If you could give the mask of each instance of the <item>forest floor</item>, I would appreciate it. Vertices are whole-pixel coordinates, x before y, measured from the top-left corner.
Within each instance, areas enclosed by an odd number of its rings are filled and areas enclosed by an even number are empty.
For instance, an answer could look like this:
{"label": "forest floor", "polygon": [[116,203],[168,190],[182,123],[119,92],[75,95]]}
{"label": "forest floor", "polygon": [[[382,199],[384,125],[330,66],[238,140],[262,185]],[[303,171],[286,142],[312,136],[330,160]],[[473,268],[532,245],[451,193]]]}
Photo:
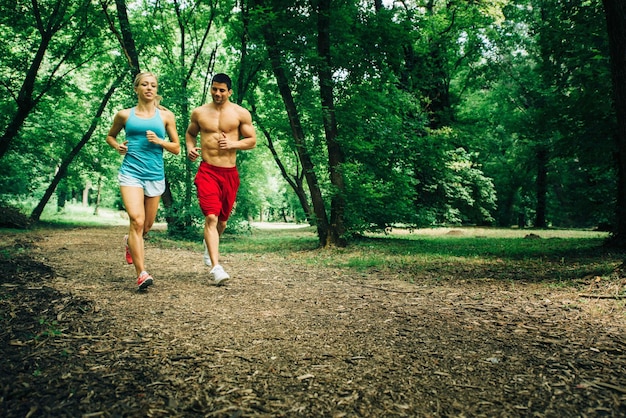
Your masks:
{"label": "forest floor", "polygon": [[[211,286],[199,250],[163,248],[155,242],[147,241],[147,263],[156,283],[146,292],[136,292],[134,268],[124,263],[121,245],[126,227],[50,229],[3,233],[0,238],[0,417],[80,416],[87,417],[611,417],[626,416],[626,311],[624,299],[606,297],[625,284],[619,277],[606,285],[591,277],[577,286],[550,286],[545,283],[460,276],[449,280],[412,280],[373,271],[369,274],[300,263],[296,252],[288,259],[273,255],[223,254],[223,264],[232,277],[226,286]],[[6,257],[17,248],[19,256]]]}

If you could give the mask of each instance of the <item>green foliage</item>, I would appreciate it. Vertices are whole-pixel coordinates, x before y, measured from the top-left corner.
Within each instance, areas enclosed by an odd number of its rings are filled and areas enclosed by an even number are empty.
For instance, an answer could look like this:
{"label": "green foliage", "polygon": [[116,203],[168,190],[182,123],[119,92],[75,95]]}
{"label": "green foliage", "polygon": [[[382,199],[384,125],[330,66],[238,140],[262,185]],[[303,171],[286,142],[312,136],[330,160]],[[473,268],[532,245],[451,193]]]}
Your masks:
{"label": "green foliage", "polygon": [[168,235],[174,238],[183,239],[192,239],[201,235],[204,227],[204,217],[198,205],[187,205],[183,200],[175,200],[171,208],[163,208],[159,213],[161,219],[169,219],[168,228]]}
{"label": "green foliage", "polygon": [[[498,225],[532,225],[542,196],[538,195],[537,176],[542,169],[547,171],[546,203],[546,220],[549,225],[572,226],[590,226],[611,221],[613,217],[615,181],[613,161],[609,156],[615,151],[611,135],[615,122],[611,103],[606,30],[600,1],[566,1],[542,2],[529,0],[513,2],[504,9],[506,18],[487,32],[491,47],[490,58],[462,71],[456,85],[472,79],[468,93],[458,107],[459,122],[469,138],[468,149],[479,154],[485,175],[493,179],[498,198],[498,208],[494,215]],[[544,163],[537,158],[538,150],[545,150],[548,160]]]}
{"label": "green foliage", "polygon": [[[377,12],[367,3],[335,2],[329,29],[338,136],[345,163],[340,167],[345,183],[347,235],[358,236],[369,230],[397,224],[420,226],[451,224],[531,225],[538,211],[537,176],[542,168],[547,170],[546,211],[549,225],[587,227],[614,222],[616,171],[613,159],[615,118],[611,103],[606,31],[601,0],[514,0],[483,2],[395,2]],[[242,183],[229,231],[249,231],[249,220],[303,220],[307,216],[288,180],[308,194],[288,117],[268,61],[261,24],[270,21],[305,135],[305,143],[327,207],[337,190],[331,187],[316,69],[319,62],[315,13],[310,3],[275,0],[260,8],[244,2],[199,3],[182,7],[174,3],[137,2],[128,13],[142,68],[158,73],[163,103],[176,114],[181,143],[193,107],[206,103],[209,75],[220,70],[234,75],[236,99],[253,112],[260,146],[237,157]],[[34,106],[0,162],[0,195],[27,208],[43,195],[62,162],[87,130],[100,99],[117,74],[127,71],[128,63],[99,5],[61,0],[43,4],[40,11],[45,21],[53,15],[55,5],[68,8],[68,20],[52,38],[34,80],[30,103]],[[85,189],[92,205],[99,189],[102,208],[117,208],[120,204],[116,175],[121,159],[104,141],[115,111],[135,104],[130,77],[113,96],[95,133],[74,159],[51,201],[59,212],[81,200]],[[0,46],[0,127],[4,133],[21,107],[16,102],[41,42],[32,3],[20,1],[0,5],[0,33],[5,41]],[[166,156],[166,172],[174,203],[160,211],[160,219],[170,219],[169,231],[176,236],[197,237],[204,221],[196,202],[193,181],[196,165],[186,161],[184,146],[181,156]],[[115,7],[111,3],[106,9],[118,31]],[[541,148],[548,152],[545,168],[536,156]],[[285,172],[277,171],[274,158],[281,162]],[[271,139],[276,155],[267,152]],[[54,208],[47,209],[46,217],[54,217]]]}
{"label": "green foliage", "polygon": [[41,327],[41,331],[33,338],[37,340],[47,337],[56,337],[61,335],[63,333],[59,329],[59,323],[55,320],[50,321],[47,318],[41,317],[38,321],[39,326]]}
{"label": "green foliage", "polygon": [[451,177],[444,181],[442,186],[446,188],[446,194],[451,209],[448,213],[456,215],[454,219],[448,217],[446,224],[462,224],[491,225],[494,220],[491,214],[496,206],[496,195],[492,180],[484,175],[480,167],[473,162],[471,157],[462,147],[448,153],[450,157],[449,165]]}

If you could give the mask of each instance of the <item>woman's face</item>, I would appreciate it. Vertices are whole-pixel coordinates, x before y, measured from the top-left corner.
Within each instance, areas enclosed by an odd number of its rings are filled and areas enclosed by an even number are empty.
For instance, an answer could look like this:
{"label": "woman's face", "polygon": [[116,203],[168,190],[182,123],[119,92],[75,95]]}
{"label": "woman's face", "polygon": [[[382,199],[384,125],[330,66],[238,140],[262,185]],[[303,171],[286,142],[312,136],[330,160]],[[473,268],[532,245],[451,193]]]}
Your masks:
{"label": "woman's face", "polygon": [[158,85],[157,81],[155,77],[151,75],[146,75],[140,79],[138,84],[135,88],[135,92],[136,92],[139,99],[147,101],[154,100],[156,97],[158,89]]}

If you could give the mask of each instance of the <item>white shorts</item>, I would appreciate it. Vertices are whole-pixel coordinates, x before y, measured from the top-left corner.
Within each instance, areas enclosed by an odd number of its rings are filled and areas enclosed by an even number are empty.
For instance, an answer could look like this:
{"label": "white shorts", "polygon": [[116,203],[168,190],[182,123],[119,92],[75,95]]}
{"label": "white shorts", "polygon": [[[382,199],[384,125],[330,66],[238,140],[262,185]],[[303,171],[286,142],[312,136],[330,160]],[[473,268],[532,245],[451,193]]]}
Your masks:
{"label": "white shorts", "polygon": [[138,187],[144,189],[144,195],[148,197],[153,197],[160,196],[164,193],[166,185],[165,184],[165,180],[149,181],[140,180],[123,174],[118,174],[118,179],[120,186],[134,187]]}

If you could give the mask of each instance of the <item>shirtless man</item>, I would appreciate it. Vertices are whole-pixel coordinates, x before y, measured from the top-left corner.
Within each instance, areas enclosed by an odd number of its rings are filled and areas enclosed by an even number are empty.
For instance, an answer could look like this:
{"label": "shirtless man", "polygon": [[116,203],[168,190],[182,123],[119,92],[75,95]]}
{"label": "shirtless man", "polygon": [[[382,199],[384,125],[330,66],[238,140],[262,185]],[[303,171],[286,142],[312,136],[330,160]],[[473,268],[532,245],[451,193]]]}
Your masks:
{"label": "shirtless man", "polygon": [[[211,88],[212,102],[193,109],[185,137],[189,160],[194,161],[201,155],[201,161],[194,182],[197,188],[197,194],[200,207],[205,217],[204,231],[205,251],[205,263],[211,267],[210,277],[218,286],[230,278],[219,263],[219,249],[220,237],[224,230],[236,199],[239,182],[239,176],[236,165],[237,150],[248,150],[256,147],[256,134],[249,111],[236,104],[228,101],[233,92],[231,79],[225,74],[220,73],[213,76]],[[200,147],[197,147],[196,136],[200,133]]]}

